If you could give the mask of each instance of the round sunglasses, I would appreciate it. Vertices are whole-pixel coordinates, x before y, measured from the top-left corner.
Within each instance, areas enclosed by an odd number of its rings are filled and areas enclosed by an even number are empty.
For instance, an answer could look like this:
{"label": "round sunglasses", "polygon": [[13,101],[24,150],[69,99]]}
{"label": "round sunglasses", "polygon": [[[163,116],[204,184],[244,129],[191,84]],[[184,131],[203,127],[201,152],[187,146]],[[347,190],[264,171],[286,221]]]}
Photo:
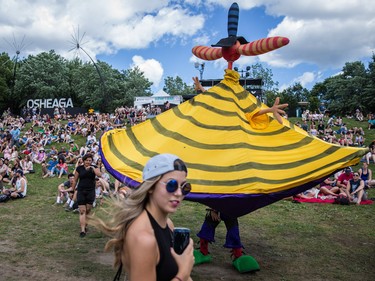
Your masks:
{"label": "round sunglasses", "polygon": [[165,182],[160,182],[166,185],[166,189],[169,193],[173,193],[180,187],[182,193],[183,195],[187,195],[191,190],[191,184],[188,182],[183,183],[181,186],[179,186],[179,185],[178,181],[174,179],[170,179],[169,181]]}

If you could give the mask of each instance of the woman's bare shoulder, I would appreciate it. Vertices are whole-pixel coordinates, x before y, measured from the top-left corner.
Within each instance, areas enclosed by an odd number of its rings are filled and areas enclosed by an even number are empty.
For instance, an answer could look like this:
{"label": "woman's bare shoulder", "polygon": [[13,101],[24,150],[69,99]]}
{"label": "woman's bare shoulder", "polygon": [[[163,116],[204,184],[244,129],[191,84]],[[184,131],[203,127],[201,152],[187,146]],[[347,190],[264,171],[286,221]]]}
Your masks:
{"label": "woman's bare shoulder", "polygon": [[129,228],[127,232],[127,241],[133,243],[135,243],[144,239],[149,240],[155,240],[154,235],[154,233],[151,224],[147,215],[145,212],[142,212],[133,222]]}

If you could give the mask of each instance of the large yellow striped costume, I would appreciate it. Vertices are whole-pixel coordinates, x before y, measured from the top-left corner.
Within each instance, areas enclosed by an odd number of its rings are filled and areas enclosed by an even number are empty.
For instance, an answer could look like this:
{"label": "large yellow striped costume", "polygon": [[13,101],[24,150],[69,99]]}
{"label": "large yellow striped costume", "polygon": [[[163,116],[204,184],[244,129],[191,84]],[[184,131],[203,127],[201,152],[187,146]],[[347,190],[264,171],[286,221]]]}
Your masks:
{"label": "large yellow striped costume", "polygon": [[237,72],[227,69],[224,80],[204,93],[147,121],[127,129],[110,130],[101,137],[101,151],[106,168],[118,179],[131,185],[137,185],[141,180],[143,167],[149,158],[160,153],[172,153],[184,160],[189,170],[188,179],[192,184],[192,191],[186,199],[203,203],[218,210],[237,217],[309,188],[336,171],[350,165],[355,165],[366,152],[365,148],[343,147],[327,143],[310,135],[284,118],[282,126],[270,115],[252,116],[265,106],[238,84],[239,76]]}

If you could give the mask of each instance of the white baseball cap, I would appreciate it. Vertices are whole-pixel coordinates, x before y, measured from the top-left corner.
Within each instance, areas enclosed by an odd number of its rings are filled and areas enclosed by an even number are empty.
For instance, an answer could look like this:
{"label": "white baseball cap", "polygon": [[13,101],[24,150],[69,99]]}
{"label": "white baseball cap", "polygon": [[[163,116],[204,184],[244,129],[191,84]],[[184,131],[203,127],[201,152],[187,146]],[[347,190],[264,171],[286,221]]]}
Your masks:
{"label": "white baseball cap", "polygon": [[160,154],[153,157],[149,159],[145,166],[143,170],[143,180],[148,180],[157,176],[159,176],[171,171],[177,170],[181,170],[187,172],[186,166],[180,167],[180,165],[175,165],[175,160],[179,159],[180,158],[175,155],[166,153],[164,154]]}

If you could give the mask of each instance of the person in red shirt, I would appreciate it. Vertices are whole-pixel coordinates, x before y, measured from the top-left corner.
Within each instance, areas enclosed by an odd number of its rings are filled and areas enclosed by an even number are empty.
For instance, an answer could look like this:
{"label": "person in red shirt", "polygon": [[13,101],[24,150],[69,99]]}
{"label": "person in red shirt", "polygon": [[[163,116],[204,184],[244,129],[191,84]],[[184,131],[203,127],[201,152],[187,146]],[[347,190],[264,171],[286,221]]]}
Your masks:
{"label": "person in red shirt", "polygon": [[350,167],[346,167],[348,168],[345,168],[343,173],[338,177],[336,186],[340,188],[340,193],[342,193],[346,194],[346,190],[348,182],[352,179],[353,179],[353,175],[352,170]]}

